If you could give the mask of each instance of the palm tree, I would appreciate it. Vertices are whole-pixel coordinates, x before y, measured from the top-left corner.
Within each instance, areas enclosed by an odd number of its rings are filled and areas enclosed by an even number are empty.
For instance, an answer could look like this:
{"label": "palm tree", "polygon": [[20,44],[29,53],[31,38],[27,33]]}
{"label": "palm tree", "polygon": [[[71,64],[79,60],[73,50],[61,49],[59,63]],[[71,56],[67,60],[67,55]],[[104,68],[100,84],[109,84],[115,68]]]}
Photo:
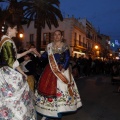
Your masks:
{"label": "palm tree", "polygon": [[[0,25],[2,25],[6,17],[7,15],[8,17],[8,8],[7,7],[3,7],[1,4],[0,9]],[[0,0],[0,2],[4,2],[4,0]]]}
{"label": "palm tree", "polygon": [[[11,20],[15,22],[17,22],[17,23],[19,26],[19,32],[22,32],[23,31],[22,24],[21,23],[23,22],[21,22],[23,18],[23,8],[22,4],[18,4],[20,3],[16,0],[0,0],[0,2],[4,2],[4,5],[6,3],[7,4],[5,9],[5,6],[4,9],[1,5],[0,14],[0,19],[1,17],[0,25],[0,29],[5,20]],[[19,37],[14,38],[12,39],[15,40],[16,46],[19,47],[21,43],[21,41]],[[0,33],[0,37],[2,34],[3,33]]]}
{"label": "palm tree", "polygon": [[[2,26],[4,22],[4,20],[7,14],[7,10],[6,9],[2,9],[0,6],[0,20],[1,18],[0,23],[0,28],[2,28]],[[1,29],[0,31],[0,38],[2,34],[2,33]]]}
{"label": "palm tree", "polygon": [[52,25],[54,25],[56,27],[58,27],[59,26],[58,21],[58,19],[63,20],[63,17],[60,10],[59,9],[59,4],[60,4],[59,0],[21,0],[21,1],[24,5],[25,6],[24,9],[24,16],[26,20],[27,18],[28,24],[28,28],[30,24],[30,22],[34,20],[35,22],[35,26],[37,29],[37,34],[36,47],[39,51],[41,48],[41,34],[42,28],[45,28],[45,24],[47,24],[50,30]]}
{"label": "palm tree", "polygon": [[5,19],[11,19],[16,22],[20,23],[23,17],[23,8],[22,4],[21,4],[16,0],[0,0],[0,2],[3,2],[8,4],[7,11],[8,9],[7,13],[8,13]]}

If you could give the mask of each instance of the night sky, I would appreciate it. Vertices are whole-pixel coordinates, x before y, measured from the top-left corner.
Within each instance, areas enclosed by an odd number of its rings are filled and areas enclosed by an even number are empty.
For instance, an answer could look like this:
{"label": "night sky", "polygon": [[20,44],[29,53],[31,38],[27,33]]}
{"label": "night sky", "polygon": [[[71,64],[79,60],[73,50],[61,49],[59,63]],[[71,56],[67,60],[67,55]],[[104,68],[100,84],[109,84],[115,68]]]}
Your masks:
{"label": "night sky", "polygon": [[111,39],[111,45],[113,45],[112,42],[118,41],[117,42],[117,44],[115,44],[114,50],[119,47],[120,47],[120,22],[120,0],[60,0],[60,10],[61,10],[64,17],[68,15],[71,17],[73,14],[75,18],[85,18],[98,30],[100,30],[100,33],[103,34],[110,36]]}
{"label": "night sky", "polygon": [[[69,17],[72,17],[73,14],[75,18],[85,18],[97,29],[95,30],[99,30],[101,34],[104,34],[110,36],[111,40],[111,46],[113,42],[115,45],[115,47],[112,47],[114,50],[118,48],[120,48],[120,22],[120,0],[59,0],[60,2],[60,9],[64,17],[69,15]],[[115,44],[116,43],[118,44]]]}

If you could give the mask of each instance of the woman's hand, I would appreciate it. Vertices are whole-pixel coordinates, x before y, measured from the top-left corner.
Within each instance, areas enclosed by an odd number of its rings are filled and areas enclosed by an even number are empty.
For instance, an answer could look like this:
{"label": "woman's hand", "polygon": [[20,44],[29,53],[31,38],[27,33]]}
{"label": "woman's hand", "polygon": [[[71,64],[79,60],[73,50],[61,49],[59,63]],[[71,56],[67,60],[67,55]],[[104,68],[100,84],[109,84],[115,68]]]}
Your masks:
{"label": "woman's hand", "polygon": [[40,54],[36,49],[37,48],[30,48],[28,51],[32,53],[37,55],[38,57],[42,56]]}
{"label": "woman's hand", "polygon": [[35,53],[33,52],[37,49],[35,48],[31,48],[26,52],[31,53]]}

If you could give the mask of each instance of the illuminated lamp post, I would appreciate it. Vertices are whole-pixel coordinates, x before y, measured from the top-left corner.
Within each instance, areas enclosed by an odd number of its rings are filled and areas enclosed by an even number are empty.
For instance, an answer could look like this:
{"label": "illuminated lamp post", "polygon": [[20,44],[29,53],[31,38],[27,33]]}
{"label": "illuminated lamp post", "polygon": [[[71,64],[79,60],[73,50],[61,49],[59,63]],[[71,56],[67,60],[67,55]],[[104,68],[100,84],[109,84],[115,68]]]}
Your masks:
{"label": "illuminated lamp post", "polygon": [[112,59],[112,55],[113,56],[111,52],[109,55],[110,59]]}
{"label": "illuminated lamp post", "polygon": [[100,46],[96,45],[95,45],[94,49],[95,47],[96,57],[99,57],[99,47]]}
{"label": "illuminated lamp post", "polygon": [[95,45],[95,49],[97,50],[99,48],[98,45]]}
{"label": "illuminated lamp post", "polygon": [[112,57],[112,53],[108,54],[111,56],[109,57]]}
{"label": "illuminated lamp post", "polygon": [[24,37],[23,33],[20,33],[19,36],[21,39]]}

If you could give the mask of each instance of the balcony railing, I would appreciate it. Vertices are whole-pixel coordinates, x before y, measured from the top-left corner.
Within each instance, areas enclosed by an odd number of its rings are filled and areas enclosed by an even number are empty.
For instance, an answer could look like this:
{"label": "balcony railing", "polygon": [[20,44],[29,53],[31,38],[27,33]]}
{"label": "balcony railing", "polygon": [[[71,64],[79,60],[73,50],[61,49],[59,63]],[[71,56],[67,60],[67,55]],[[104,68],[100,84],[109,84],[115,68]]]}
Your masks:
{"label": "balcony railing", "polygon": [[87,44],[83,43],[84,42],[79,42],[79,45],[83,47],[87,48]]}
{"label": "balcony railing", "polygon": [[73,45],[77,46],[81,46],[87,48],[87,44],[86,44],[82,42],[78,42],[78,41]]}

